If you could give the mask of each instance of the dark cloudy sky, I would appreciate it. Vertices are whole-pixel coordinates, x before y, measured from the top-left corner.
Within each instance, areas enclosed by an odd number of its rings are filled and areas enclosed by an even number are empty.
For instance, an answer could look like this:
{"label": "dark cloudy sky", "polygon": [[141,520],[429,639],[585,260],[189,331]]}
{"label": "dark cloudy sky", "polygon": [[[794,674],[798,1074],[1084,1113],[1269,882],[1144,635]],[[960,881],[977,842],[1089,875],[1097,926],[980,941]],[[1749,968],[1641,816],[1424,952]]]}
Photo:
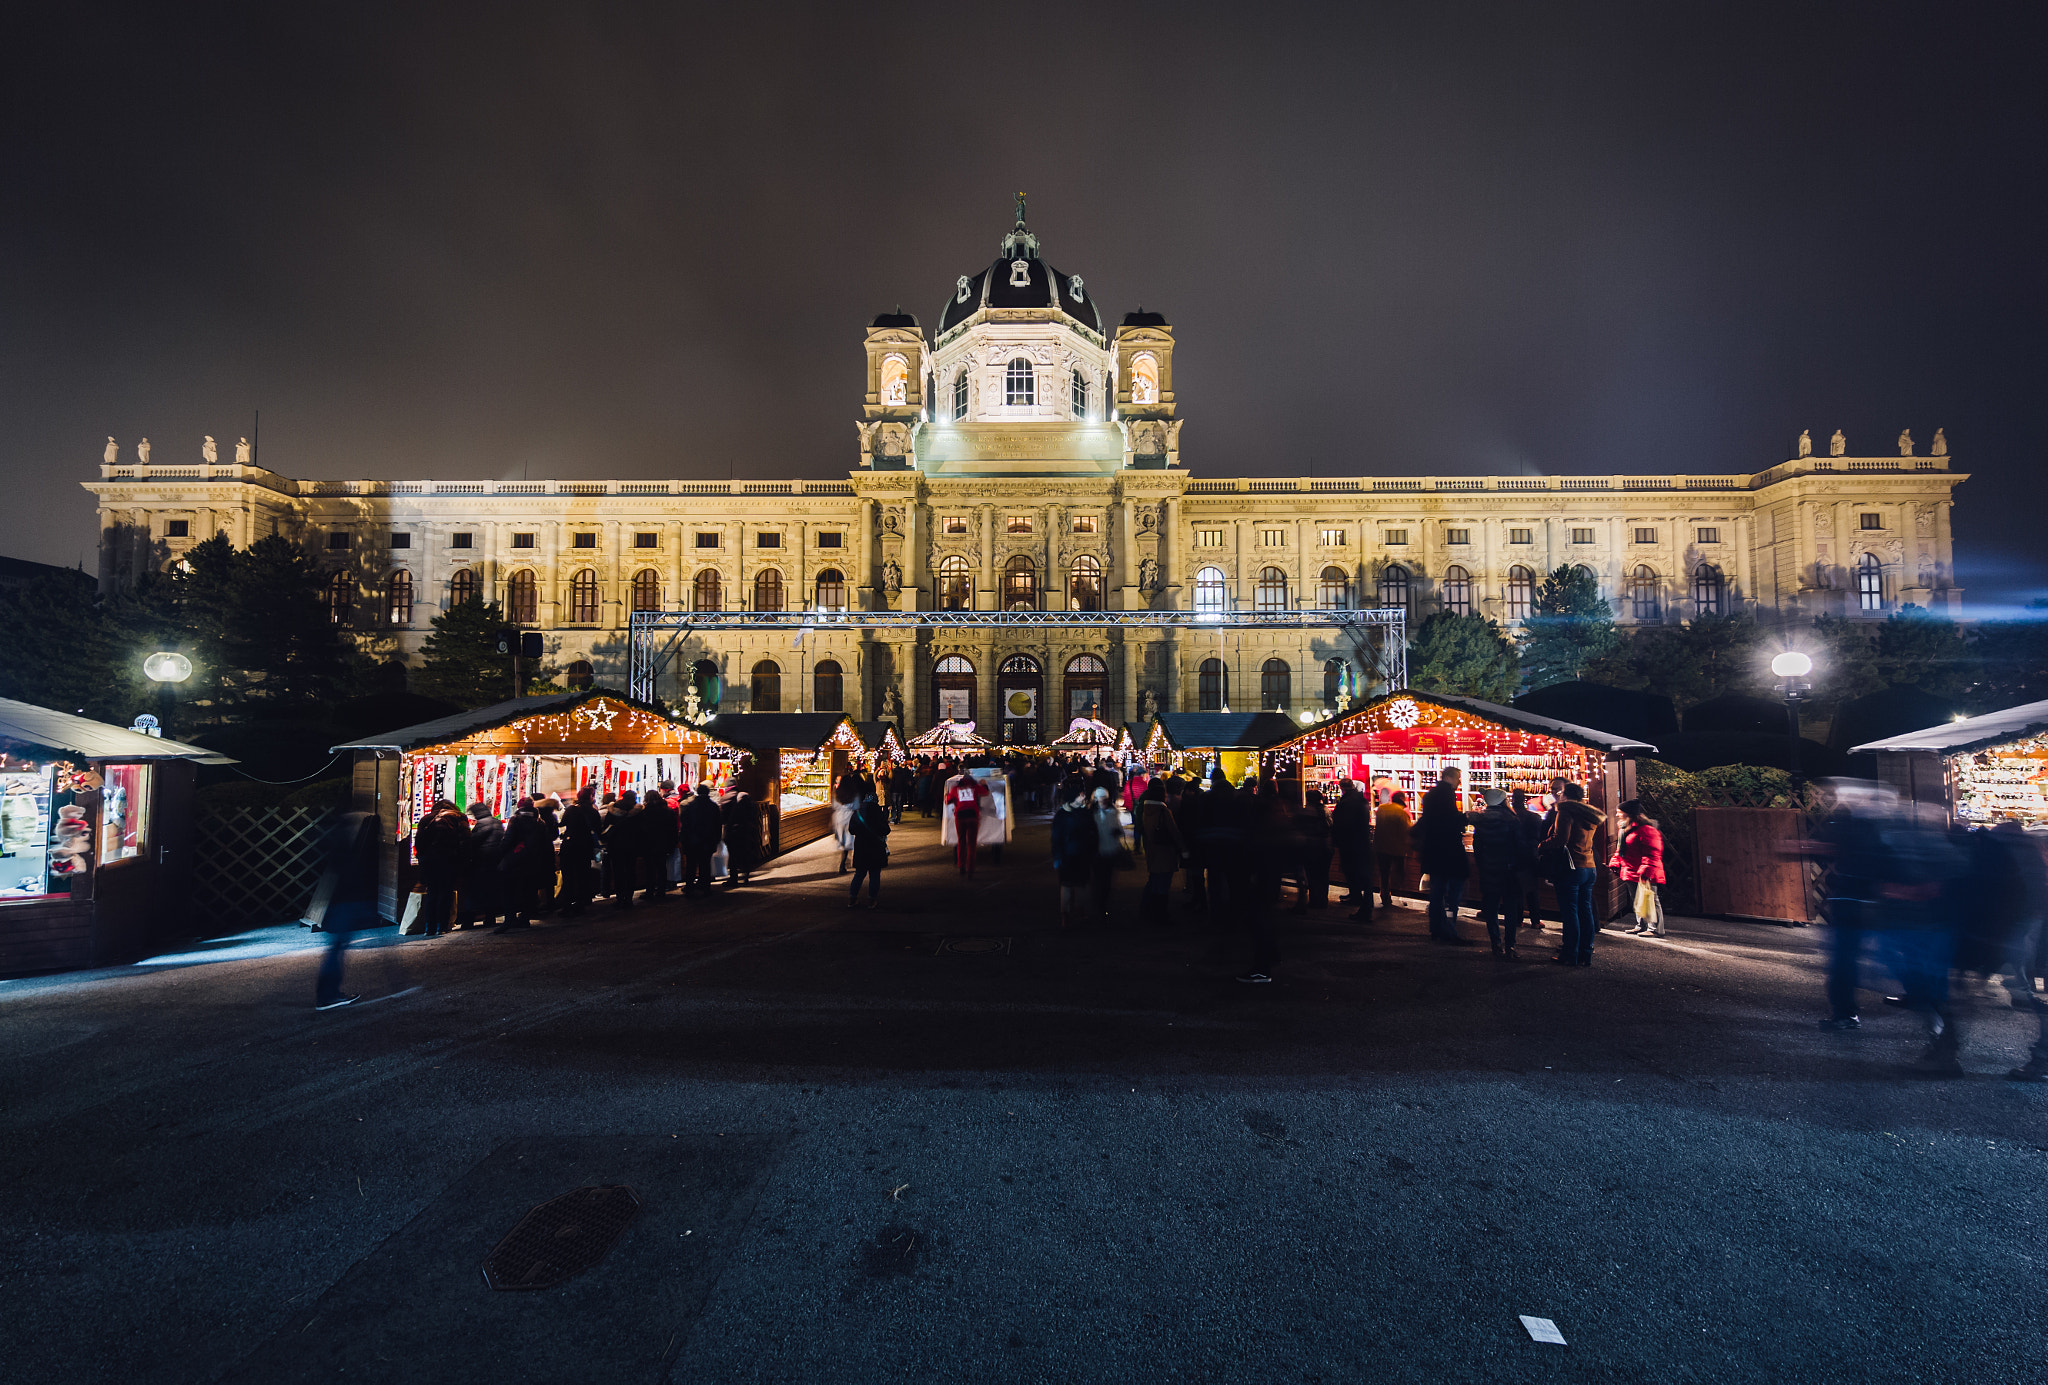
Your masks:
{"label": "dark cloudy sky", "polygon": [[1052,264],[1084,275],[1106,309],[1156,308],[1177,326],[1185,460],[1201,474],[1754,470],[1786,457],[1799,429],[1846,429],[1855,452],[1885,454],[1902,426],[1924,443],[1942,425],[1964,469],[1955,537],[1971,599],[2048,593],[2043,541],[2044,89],[2028,5],[1083,5],[319,6],[46,6],[0,44],[0,456],[8,497],[0,554],[89,566],[95,519],[86,493],[106,435],[151,438],[157,462],[192,459],[205,432],[229,446],[261,408],[263,462],[308,477],[832,476],[853,464],[864,321],[899,302],[929,324],[957,276],[991,260],[1020,188]]}

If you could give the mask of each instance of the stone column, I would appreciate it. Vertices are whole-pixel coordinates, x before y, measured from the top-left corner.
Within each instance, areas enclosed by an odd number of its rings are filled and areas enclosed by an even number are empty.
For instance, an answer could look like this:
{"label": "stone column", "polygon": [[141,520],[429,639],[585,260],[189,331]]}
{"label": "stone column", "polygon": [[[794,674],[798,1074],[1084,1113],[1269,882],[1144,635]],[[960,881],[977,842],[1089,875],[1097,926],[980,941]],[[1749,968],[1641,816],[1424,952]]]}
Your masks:
{"label": "stone column", "polygon": [[1143,606],[1142,595],[1135,586],[1132,560],[1133,530],[1130,501],[1120,497],[1112,505],[1109,517],[1111,532],[1110,570],[1106,575],[1119,595],[1115,606],[1105,600],[1105,609],[1136,610]]}
{"label": "stone column", "polygon": [[1166,599],[1164,609],[1176,610],[1184,608],[1176,589],[1183,581],[1179,548],[1181,501],[1176,497],[1165,501],[1162,507],[1163,515],[1160,528],[1159,557],[1162,591]]}
{"label": "stone column", "polygon": [[851,605],[853,610],[862,611],[874,609],[873,595],[877,584],[874,536],[878,521],[876,501],[862,498],[856,505],[857,542],[858,548],[857,567],[852,576],[855,588]]}
{"label": "stone column", "polygon": [[996,522],[995,508],[991,503],[978,506],[978,517],[981,533],[981,590],[977,595],[976,610],[1000,610],[1000,587],[994,564],[994,533]]}
{"label": "stone column", "polygon": [[912,497],[906,505],[902,533],[902,563],[904,587],[899,604],[899,610],[912,611],[926,608],[925,592],[929,579],[926,560],[927,532],[930,523],[925,506]]}

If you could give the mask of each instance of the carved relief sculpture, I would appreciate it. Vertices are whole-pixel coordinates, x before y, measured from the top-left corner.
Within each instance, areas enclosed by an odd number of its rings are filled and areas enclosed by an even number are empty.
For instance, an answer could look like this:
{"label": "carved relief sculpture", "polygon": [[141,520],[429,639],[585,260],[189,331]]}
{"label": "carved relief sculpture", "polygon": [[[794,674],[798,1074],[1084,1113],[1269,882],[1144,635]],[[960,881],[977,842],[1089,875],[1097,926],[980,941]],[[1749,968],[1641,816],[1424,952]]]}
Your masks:
{"label": "carved relief sculpture", "polygon": [[902,575],[900,567],[894,559],[889,559],[884,562],[884,588],[887,593],[894,595],[900,592],[902,587]]}
{"label": "carved relief sculpture", "polygon": [[1919,508],[1915,510],[1915,524],[1916,536],[1924,539],[1933,537],[1934,523],[1934,513],[1931,509]]}
{"label": "carved relief sculpture", "polygon": [[1139,568],[1139,584],[1142,589],[1149,591],[1156,590],[1160,584],[1160,565],[1155,557],[1147,556],[1141,560]]}

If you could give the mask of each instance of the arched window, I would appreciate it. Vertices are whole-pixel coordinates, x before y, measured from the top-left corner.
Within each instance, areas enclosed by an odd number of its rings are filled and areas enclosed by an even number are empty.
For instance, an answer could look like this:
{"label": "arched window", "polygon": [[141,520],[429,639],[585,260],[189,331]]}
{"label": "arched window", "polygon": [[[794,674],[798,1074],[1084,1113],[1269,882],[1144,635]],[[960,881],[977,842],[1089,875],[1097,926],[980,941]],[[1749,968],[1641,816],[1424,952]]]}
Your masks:
{"label": "arched window", "polygon": [[1319,575],[1316,591],[1316,601],[1319,609],[1330,610],[1348,609],[1350,604],[1350,588],[1347,574],[1339,567],[1331,566],[1323,569]]}
{"label": "arched window", "polygon": [[387,585],[386,600],[387,622],[394,626],[409,626],[413,617],[414,593],[413,579],[409,571],[401,569],[392,573]]}
{"label": "arched window", "polygon": [[705,568],[696,575],[692,585],[692,607],[694,611],[707,612],[720,610],[722,599],[720,577],[717,569]]}
{"label": "arched window", "polygon": [[1021,357],[1010,360],[1007,366],[1005,380],[1005,405],[1035,405],[1035,373],[1031,362]]}
{"label": "arched window", "polygon": [[1597,594],[1599,585],[1598,576],[1590,566],[1582,563],[1574,566],[1574,570],[1577,574],[1581,574],[1593,587]]}
{"label": "arched window", "polygon": [[780,712],[780,670],[777,664],[769,660],[761,660],[753,666],[751,677],[751,711],[756,712]]}
{"label": "arched window", "polygon": [[1261,671],[1261,698],[1263,710],[1284,712],[1289,710],[1291,699],[1291,670],[1286,662],[1277,658],[1266,660]]}
{"label": "arched window", "polygon": [[1213,566],[1200,569],[1196,574],[1195,587],[1195,612],[1202,614],[1221,614],[1227,612],[1229,606],[1226,576],[1222,569]]}
{"label": "arched window", "polygon": [[838,712],[843,710],[843,675],[841,667],[837,662],[829,659],[819,661],[814,667],[813,674],[814,688],[813,709],[817,711]]}
{"label": "arched window", "polygon": [[844,577],[838,569],[826,569],[817,574],[815,590],[815,609],[821,612],[842,613],[846,610],[846,591]]}
{"label": "arched window", "polygon": [[573,660],[563,670],[564,683],[572,689],[580,691],[589,689],[594,681],[594,668],[588,660]]}
{"label": "arched window", "polygon": [[1037,608],[1037,591],[1035,565],[1031,557],[1021,553],[1012,556],[1005,565],[1003,584],[1003,607],[1009,610],[1031,610]]}
{"label": "arched window", "polygon": [[933,707],[935,720],[977,721],[977,682],[974,665],[966,658],[950,654],[938,660],[934,667],[933,682]]}
{"label": "arched window", "polygon": [[1108,699],[1108,667],[1103,659],[1093,654],[1081,654],[1070,659],[1066,665],[1064,677],[1066,688],[1066,715],[1069,720],[1086,715],[1099,720],[1104,718]]}
{"label": "arched window", "polygon": [[1647,565],[1638,565],[1631,576],[1629,586],[1629,599],[1633,618],[1640,621],[1653,621],[1661,619],[1661,596],[1659,580],[1656,573]]}
{"label": "arched window", "polygon": [[1073,561],[1070,573],[1070,594],[1072,610],[1091,612],[1103,610],[1102,571],[1100,561],[1090,554],[1080,554]]}
{"label": "arched window", "polygon": [[1859,608],[1865,611],[1879,611],[1884,609],[1884,593],[1882,565],[1877,555],[1866,552],[1856,566],[1856,586]]}
{"label": "arched window", "polygon": [[1323,684],[1323,702],[1325,707],[1334,709],[1346,690],[1348,666],[1343,659],[1331,659],[1325,662]]}
{"label": "arched window", "polygon": [[570,583],[570,600],[569,621],[575,624],[595,624],[599,615],[599,590],[597,573],[594,569],[586,568],[575,573]]}
{"label": "arched window", "polygon": [[647,568],[635,573],[631,587],[632,610],[636,612],[647,612],[661,610],[661,578],[657,569]]}
{"label": "arched window", "polygon": [[1287,580],[1285,572],[1281,568],[1269,566],[1261,570],[1255,590],[1255,610],[1262,612],[1278,612],[1288,610]]}
{"label": "arched window", "polygon": [[1526,620],[1530,616],[1533,605],[1535,582],[1533,571],[1525,566],[1517,565],[1510,568],[1505,589],[1507,616],[1510,621]]}
{"label": "arched window", "polygon": [[1030,655],[1018,654],[1006,657],[998,669],[1001,674],[1038,675],[1041,671],[1037,660]]}
{"label": "arched window", "polygon": [[1078,420],[1086,420],[1089,415],[1089,388],[1087,378],[1077,368],[1071,374],[1071,398],[1073,417]]}
{"label": "arched window", "polygon": [[1379,605],[1384,608],[1407,608],[1410,600],[1410,577],[1406,568],[1398,564],[1390,564],[1381,571],[1378,585]]}
{"label": "arched window", "polygon": [[1207,658],[1198,667],[1197,689],[1198,693],[1198,711],[1222,711],[1227,701],[1227,674],[1223,662],[1217,658]]}
{"label": "arched window", "polygon": [[326,586],[326,603],[331,624],[346,627],[352,625],[354,597],[354,580],[347,572],[335,572]]}
{"label": "arched window", "polygon": [[480,586],[479,575],[474,569],[464,568],[457,571],[451,578],[449,592],[450,607],[480,599]]}
{"label": "arched window", "polygon": [[708,711],[716,711],[721,700],[724,683],[716,663],[708,659],[701,659],[692,663],[689,674],[689,686],[697,691],[702,709]]}
{"label": "arched window", "polygon": [[907,404],[907,365],[903,357],[892,354],[884,358],[880,374],[880,391],[881,403],[886,406],[899,406]]}
{"label": "arched window", "polygon": [[1693,592],[1694,613],[1696,618],[1702,616],[1718,616],[1724,613],[1725,583],[1721,572],[1717,567],[1704,563],[1697,566],[1694,573]]}
{"label": "arched window", "polygon": [[1461,616],[1471,614],[1471,580],[1468,570],[1459,565],[1452,565],[1446,571],[1442,587],[1442,603],[1444,611]]}
{"label": "arched window", "polygon": [[1148,405],[1157,403],[1159,392],[1156,360],[1151,354],[1141,354],[1133,358],[1131,370],[1131,396],[1133,404]]}
{"label": "arched window", "polygon": [[957,554],[944,556],[939,562],[936,583],[939,608],[945,610],[966,610],[972,608],[972,573],[966,558]]}
{"label": "arched window", "polygon": [[963,368],[955,374],[952,389],[952,416],[955,421],[964,420],[968,413],[968,395],[969,391],[967,371]]}
{"label": "arched window", "polygon": [[972,676],[975,671],[972,662],[964,657],[956,655],[949,655],[938,660],[933,669],[936,674],[947,675]]}
{"label": "arched window", "polygon": [[770,568],[759,572],[755,578],[753,610],[768,612],[781,612],[784,608],[784,586],[782,576],[778,570]]}
{"label": "arched window", "polygon": [[538,590],[537,578],[533,570],[523,569],[512,574],[507,584],[507,617],[514,624],[532,624],[537,622]]}

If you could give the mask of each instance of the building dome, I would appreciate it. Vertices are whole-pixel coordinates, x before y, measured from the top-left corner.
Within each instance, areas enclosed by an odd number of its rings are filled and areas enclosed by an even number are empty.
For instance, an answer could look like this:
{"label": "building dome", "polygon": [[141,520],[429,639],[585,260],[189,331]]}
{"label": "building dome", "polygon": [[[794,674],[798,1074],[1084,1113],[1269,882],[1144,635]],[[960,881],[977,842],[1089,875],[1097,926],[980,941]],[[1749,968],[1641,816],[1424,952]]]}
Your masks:
{"label": "building dome", "polygon": [[983,309],[1057,309],[1098,335],[1104,330],[1091,293],[1080,276],[1057,270],[1040,257],[1037,237],[1028,231],[1023,215],[1023,200],[1020,194],[1017,223],[1002,243],[1002,255],[979,273],[959,276],[941,315],[937,332],[944,334]]}
{"label": "building dome", "polygon": [[910,329],[915,330],[918,326],[918,321],[914,315],[903,313],[899,308],[893,311],[881,314],[875,317],[870,325],[873,329],[891,328]]}

